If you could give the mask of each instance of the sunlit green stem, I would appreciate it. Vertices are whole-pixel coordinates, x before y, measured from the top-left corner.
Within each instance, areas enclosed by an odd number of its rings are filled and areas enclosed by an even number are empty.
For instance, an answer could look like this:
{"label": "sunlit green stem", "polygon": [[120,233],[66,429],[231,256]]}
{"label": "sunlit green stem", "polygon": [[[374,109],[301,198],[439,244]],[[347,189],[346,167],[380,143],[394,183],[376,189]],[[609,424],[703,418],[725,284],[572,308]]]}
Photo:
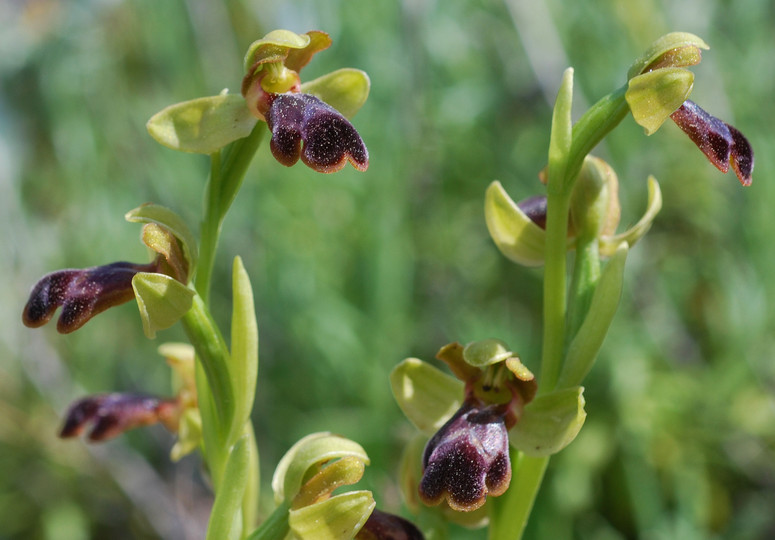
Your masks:
{"label": "sunlit green stem", "polygon": [[286,503],[281,503],[272,513],[248,538],[248,540],[284,540],[290,529],[288,520],[289,514],[289,505]]}
{"label": "sunlit green stem", "polygon": [[546,469],[549,461],[549,457],[537,458],[529,457],[511,448],[511,456],[513,469],[511,486],[503,496],[493,500],[494,507],[491,513],[491,523],[489,534],[489,540],[517,540],[521,538],[524,532]]}

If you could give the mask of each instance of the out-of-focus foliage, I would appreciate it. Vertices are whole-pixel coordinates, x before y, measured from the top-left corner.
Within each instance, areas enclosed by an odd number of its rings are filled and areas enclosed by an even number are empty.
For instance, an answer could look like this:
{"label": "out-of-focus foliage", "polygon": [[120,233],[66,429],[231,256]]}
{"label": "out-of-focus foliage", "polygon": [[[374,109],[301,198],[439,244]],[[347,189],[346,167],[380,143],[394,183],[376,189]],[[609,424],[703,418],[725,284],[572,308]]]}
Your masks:
{"label": "out-of-focus foliage", "polygon": [[[71,336],[23,328],[19,317],[30,286],[50,270],[147,259],[137,226],[124,222],[123,213],[148,200],[174,208],[195,228],[200,215],[207,159],[166,150],[146,135],[144,123],[168,104],[239,87],[244,49],[272,28],[329,31],[335,44],[306,69],[311,78],[346,64],[369,72],[372,95],[353,121],[369,147],[372,165],[365,175],[349,169],[326,177],[299,167],[280,168],[262,146],[226,225],[212,294],[216,316],[228,321],[231,258],[241,254],[255,291],[261,340],[261,367],[254,413],[264,479],[291,444],[307,433],[329,429],[361,443],[373,461],[363,482],[383,509],[400,511],[396,458],[413,431],[391,398],[387,373],[405,356],[431,358],[442,343],[498,337],[510,343],[529,368],[538,370],[541,269],[521,269],[501,256],[487,235],[482,209],[485,187],[496,178],[519,200],[540,190],[537,175],[546,162],[551,104],[565,66],[576,68],[577,115],[589,104],[625,81],[627,67],[653,39],[673,29],[694,32],[711,45],[696,73],[693,98],[744,132],[755,148],[757,164],[751,189],[716,171],[674,125],[648,138],[629,117],[598,151],[619,173],[624,225],[635,222],[646,202],[645,177],[653,173],[663,186],[664,210],[629,257],[622,306],[585,390],[588,418],[578,439],[553,460],[527,532],[527,538],[761,538],[775,535],[775,361],[775,279],[773,159],[775,8],[770,0],[711,1],[432,0],[396,1],[17,0],[0,2],[0,266],[0,538],[200,538],[209,499],[194,456],[172,466],[166,457],[173,442],[162,429],[140,430],[98,447],[55,438],[66,404],[88,393],[123,391],[169,392],[169,370],[155,350],[159,342],[183,339],[180,329],[162,331],[155,342],[146,340],[133,303],[105,313]],[[484,534],[455,529],[456,538],[484,538]]]}

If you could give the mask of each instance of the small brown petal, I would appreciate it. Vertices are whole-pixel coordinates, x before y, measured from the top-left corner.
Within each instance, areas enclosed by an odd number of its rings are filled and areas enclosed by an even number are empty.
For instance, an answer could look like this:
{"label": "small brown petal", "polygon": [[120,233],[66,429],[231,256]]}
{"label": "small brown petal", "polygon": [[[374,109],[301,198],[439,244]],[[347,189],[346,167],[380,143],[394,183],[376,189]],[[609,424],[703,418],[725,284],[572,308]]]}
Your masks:
{"label": "small brown petal", "polygon": [[365,171],[368,167],[368,152],[359,134],[348,120],[332,107],[312,95],[288,93],[277,95],[272,102],[266,117],[268,126],[272,132],[270,147],[273,155],[282,165],[291,166],[297,162],[300,156],[304,164],[317,171],[327,173],[339,171],[348,160],[357,170]]}
{"label": "small brown petal", "polygon": [[25,325],[33,328],[42,326],[50,320],[58,307],[63,307],[56,329],[61,333],[68,333],[78,329],[94,316],[111,307],[127,302],[134,297],[131,281],[136,273],[155,270],[156,263],[142,265],[125,262],[117,262],[108,265],[83,269],[70,269],[53,272],[41,278],[33,288],[23,312],[22,319]]}
{"label": "small brown petal", "polygon": [[139,394],[114,393],[86,397],[71,405],[60,433],[60,437],[67,438],[81,435],[89,423],[94,425],[88,437],[92,441],[103,441],[114,437],[130,429],[162,422],[165,426],[174,431],[176,429],[178,404],[176,399],[165,399]]}

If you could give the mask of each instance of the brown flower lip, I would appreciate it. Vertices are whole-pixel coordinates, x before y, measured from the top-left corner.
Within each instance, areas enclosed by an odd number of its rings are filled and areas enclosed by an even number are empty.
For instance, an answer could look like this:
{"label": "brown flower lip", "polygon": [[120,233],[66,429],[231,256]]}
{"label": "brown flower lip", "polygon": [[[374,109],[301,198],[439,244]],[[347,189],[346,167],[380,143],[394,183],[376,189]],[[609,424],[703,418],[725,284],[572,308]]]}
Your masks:
{"label": "brown flower lip", "polygon": [[467,400],[450,420],[429,440],[423,455],[423,475],[419,487],[420,498],[428,505],[436,505],[445,500],[454,511],[471,511],[483,506],[488,494],[495,496],[503,494],[509,486],[511,475],[508,432],[505,423],[506,407],[502,405],[481,405]]}
{"label": "brown flower lip", "polygon": [[275,159],[285,166],[292,166],[300,159],[309,167],[319,172],[328,173],[339,171],[349,161],[357,170],[364,171],[368,168],[369,158],[367,149],[356,129],[352,125],[341,113],[318,98],[309,94],[297,93],[277,94],[273,99],[266,117],[268,126],[272,133],[270,148]]}
{"label": "brown flower lip", "polygon": [[671,114],[671,118],[690,138],[706,156],[711,163],[724,173],[728,172],[730,164],[743,187],[751,185],[754,165],[754,155],[752,146],[743,134],[735,128],[708,113],[691,100],[687,100],[675,112]]}
{"label": "brown flower lip", "polygon": [[356,536],[356,540],[424,540],[424,536],[416,526],[410,522],[398,516],[374,509],[364,525]]}
{"label": "brown flower lip", "polygon": [[22,315],[23,324],[32,328],[41,327],[50,320],[59,306],[63,308],[57,324],[57,331],[64,334],[75,331],[96,315],[107,309],[124,303],[134,298],[131,279],[139,272],[155,272],[159,264],[155,262],[147,264],[136,264],[125,262],[117,262],[111,264],[83,269],[69,269],[56,271],[46,275],[38,281],[32,290]]}
{"label": "brown flower lip", "polygon": [[171,431],[177,431],[177,421],[178,403],[176,399],[167,399],[135,393],[113,393],[85,397],[72,404],[67,414],[59,436],[65,438],[78,436],[84,432],[88,424],[94,424],[88,436],[91,441],[102,441],[113,438],[130,429],[162,422]]}

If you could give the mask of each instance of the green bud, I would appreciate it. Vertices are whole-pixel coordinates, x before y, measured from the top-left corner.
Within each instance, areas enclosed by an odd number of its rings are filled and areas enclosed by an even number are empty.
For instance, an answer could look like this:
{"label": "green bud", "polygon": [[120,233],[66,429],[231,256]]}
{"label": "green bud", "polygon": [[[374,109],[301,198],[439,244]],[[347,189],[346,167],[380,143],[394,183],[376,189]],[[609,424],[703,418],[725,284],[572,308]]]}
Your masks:
{"label": "green bud", "polygon": [[170,105],[152,116],[146,125],[148,132],[157,142],[171,149],[191,153],[212,154],[230,143],[249,135],[258,121],[248,108],[245,99],[240,95],[223,93],[217,96],[205,97]]}
{"label": "green bud", "polygon": [[463,395],[463,383],[427,363],[415,358],[408,358],[395,367],[390,375],[391,388],[398,405],[406,416],[419,430],[427,435],[431,435],[440,429],[449,418],[460,406]]}
{"label": "green bud", "polygon": [[177,322],[191,307],[195,292],[179,281],[167,275],[155,273],[141,272],[133,277],[132,284],[142,321],[145,335],[150,339],[154,338],[157,331],[168,328]]}
{"label": "green bud", "polygon": [[604,160],[588,155],[585,159],[572,193],[570,204],[570,211],[575,234],[580,237],[593,238],[599,238],[605,234],[613,234],[619,222],[621,212],[618,195],[618,180],[615,172]]}
{"label": "green bud", "polygon": [[368,98],[370,87],[370,80],[367,74],[361,70],[350,68],[342,68],[305,83],[301,84],[301,92],[315,96],[334,108],[350,120],[360,109]]}
{"label": "green bud", "polygon": [[552,455],[560,451],[573,441],[582,427],[586,417],[586,413],[584,409],[585,402],[582,387],[574,387],[553,392],[539,396],[527,405],[520,420],[509,432],[510,441],[513,446],[527,455],[533,457],[540,457]]}
{"label": "green bud", "polygon": [[694,77],[693,73],[685,69],[676,67],[660,69],[635,76],[629,82],[625,97],[635,121],[645,129],[647,135],[653,134],[683,103],[689,96],[692,90]]}
{"label": "green bud", "polygon": [[670,67],[685,67],[698,64],[701,59],[701,49],[709,49],[708,45],[700,38],[694,34],[683,32],[673,32],[659,38],[633,63],[628,72],[628,80],[647,72]]}

